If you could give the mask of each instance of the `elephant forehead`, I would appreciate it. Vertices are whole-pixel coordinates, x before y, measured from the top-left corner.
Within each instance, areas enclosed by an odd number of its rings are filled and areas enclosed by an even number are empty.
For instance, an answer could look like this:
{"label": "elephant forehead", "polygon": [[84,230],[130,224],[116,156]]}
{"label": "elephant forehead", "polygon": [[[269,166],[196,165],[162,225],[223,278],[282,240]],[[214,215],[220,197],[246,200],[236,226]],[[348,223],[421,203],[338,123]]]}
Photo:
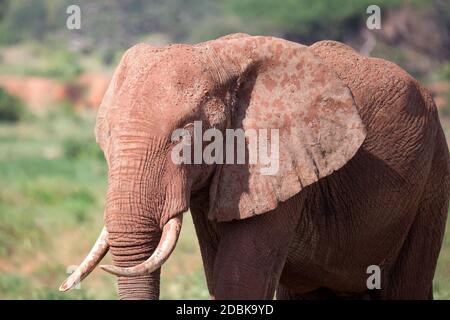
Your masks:
{"label": "elephant forehead", "polygon": [[[197,50],[191,46],[187,45],[171,45],[166,47],[149,49],[145,46],[138,45],[132,48],[127,51],[125,61],[127,71],[126,77],[131,85],[134,82],[144,82],[149,81],[153,84],[160,84],[159,87],[174,87],[180,89],[188,89],[200,79],[207,80],[207,75],[205,67],[203,66]],[[206,85],[209,81],[204,81]]]}
{"label": "elephant forehead", "polygon": [[195,54],[186,48],[182,47],[176,47],[163,50],[153,50],[140,53],[127,54],[126,61],[126,71],[122,74],[121,84],[116,93],[115,105],[119,108],[152,110],[156,112],[184,112],[193,109],[214,85],[207,72]]}

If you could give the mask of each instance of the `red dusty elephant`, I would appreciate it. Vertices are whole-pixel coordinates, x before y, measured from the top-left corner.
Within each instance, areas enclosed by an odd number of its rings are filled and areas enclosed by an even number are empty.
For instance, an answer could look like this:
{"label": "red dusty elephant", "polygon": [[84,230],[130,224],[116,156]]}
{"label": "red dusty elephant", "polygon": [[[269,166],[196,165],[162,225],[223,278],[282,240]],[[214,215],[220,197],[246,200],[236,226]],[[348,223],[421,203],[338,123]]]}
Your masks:
{"label": "red dusty elephant", "polygon": [[[363,57],[344,44],[330,41],[319,42],[309,47],[277,38],[237,34],[194,45],[171,45],[160,49],[141,43],[128,50],[121,60],[99,110],[96,127],[96,138],[106,157],[109,169],[108,189],[104,217],[105,227],[89,256],[59,288],[64,292],[89,273],[109,249],[113,258],[113,266],[100,266],[105,270],[118,276],[119,296],[123,299],[157,299],[159,295],[160,268],[174,249],[181,227],[183,213],[190,209],[200,246],[209,292],[216,299],[272,299],[276,290],[279,299],[343,297],[384,299],[407,298],[432,298],[432,281],[444,232],[449,200],[449,153],[433,100],[420,84],[395,64],[379,59]],[[205,163],[173,163],[173,150],[186,139],[173,139],[173,131],[180,129],[195,134],[195,121],[201,121],[203,127],[225,134],[226,130],[277,129],[279,144],[269,141],[271,148],[278,146],[278,168],[273,174],[261,174],[262,163]],[[368,267],[374,265],[381,271],[381,289],[372,291],[367,288]],[[248,149],[250,143],[246,136],[242,145]],[[234,150],[225,148],[225,156]]]}

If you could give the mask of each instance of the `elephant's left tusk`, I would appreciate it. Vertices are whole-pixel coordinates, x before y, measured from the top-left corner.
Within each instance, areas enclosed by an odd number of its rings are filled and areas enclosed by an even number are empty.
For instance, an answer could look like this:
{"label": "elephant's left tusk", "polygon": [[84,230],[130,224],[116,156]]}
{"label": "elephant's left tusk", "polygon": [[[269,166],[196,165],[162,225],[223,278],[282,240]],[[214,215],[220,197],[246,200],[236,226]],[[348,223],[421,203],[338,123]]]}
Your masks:
{"label": "elephant's left tusk", "polygon": [[108,240],[108,232],[104,226],[96,242],[89,253],[81,264],[77,268],[60,286],[59,291],[64,292],[69,290],[75,285],[81,282],[84,278],[88,276],[92,270],[96,267],[103,257],[105,256],[109,249]]}

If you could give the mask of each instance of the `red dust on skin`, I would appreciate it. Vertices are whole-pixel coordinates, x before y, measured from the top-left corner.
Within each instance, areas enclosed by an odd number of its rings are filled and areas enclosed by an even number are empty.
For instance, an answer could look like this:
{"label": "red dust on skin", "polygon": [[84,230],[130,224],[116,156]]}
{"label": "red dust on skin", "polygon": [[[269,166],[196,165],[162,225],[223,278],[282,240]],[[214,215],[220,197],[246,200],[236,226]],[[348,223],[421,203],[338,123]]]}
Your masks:
{"label": "red dust on skin", "polygon": [[262,80],[264,84],[266,89],[270,92],[272,92],[277,85],[277,83],[272,79],[268,76]]}
{"label": "red dust on skin", "polygon": [[279,98],[274,100],[273,105],[277,110],[281,112],[283,111],[284,103],[282,99]]}
{"label": "red dust on skin", "polygon": [[283,77],[280,83],[280,85],[284,87],[285,86],[286,86],[290,83],[290,79],[288,75],[286,74],[284,75],[283,76]]}

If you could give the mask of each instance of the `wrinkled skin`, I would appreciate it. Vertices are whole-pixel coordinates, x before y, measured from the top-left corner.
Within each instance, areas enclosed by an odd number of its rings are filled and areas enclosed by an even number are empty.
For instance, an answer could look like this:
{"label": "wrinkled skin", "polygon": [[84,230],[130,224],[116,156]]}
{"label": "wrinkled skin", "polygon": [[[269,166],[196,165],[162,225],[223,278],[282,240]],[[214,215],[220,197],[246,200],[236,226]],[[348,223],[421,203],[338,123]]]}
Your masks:
{"label": "wrinkled skin", "polygon": [[[397,66],[383,60],[362,57],[346,46],[335,42],[320,42],[308,47],[271,37],[253,37],[237,34],[193,46],[177,45],[161,48],[140,44],[128,50],[119,65],[98,114],[96,136],[108,162],[109,184],[104,218],[115,266],[131,267],[147,259],[157,245],[165,222],[190,208],[198,237],[210,295],[218,299],[271,299],[277,289],[277,296],[284,299],[344,297],[363,298],[431,298],[433,277],[444,231],[449,197],[449,154],[434,103],[427,92],[413,79]],[[194,120],[202,120],[205,128],[280,128],[280,171],[274,176],[259,175],[257,165],[174,165],[169,155],[175,144],[170,138],[174,129],[190,126]],[[134,277],[118,277],[120,299],[157,299],[159,295],[159,270],[149,275]],[[366,288],[367,266],[380,265],[382,272],[382,289],[370,291]]]}

